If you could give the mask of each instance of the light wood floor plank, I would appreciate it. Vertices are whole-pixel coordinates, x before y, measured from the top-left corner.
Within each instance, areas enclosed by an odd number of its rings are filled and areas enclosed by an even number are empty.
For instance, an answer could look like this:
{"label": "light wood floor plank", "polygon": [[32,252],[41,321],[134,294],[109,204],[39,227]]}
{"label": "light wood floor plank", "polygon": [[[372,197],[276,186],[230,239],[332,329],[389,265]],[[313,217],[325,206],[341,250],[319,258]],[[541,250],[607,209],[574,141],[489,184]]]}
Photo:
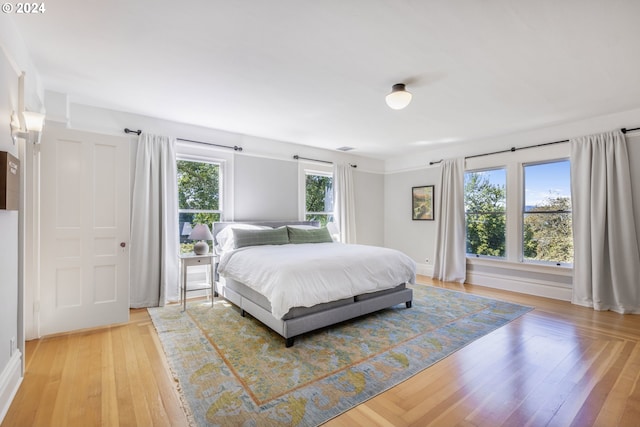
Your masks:
{"label": "light wood floor plank", "polygon": [[[491,426],[638,426],[640,417],[640,316],[601,312],[559,301],[476,286],[442,282],[419,277],[426,284],[533,306],[535,310],[469,345],[406,381],[326,423],[327,427],[424,426]],[[25,426],[188,426],[177,394],[175,381],[169,372],[157,335],[146,310],[132,310],[130,323],[93,330],[48,337],[26,343],[26,376],[1,427]]]}
{"label": "light wood floor plank", "polygon": [[112,350],[114,348],[112,332],[104,335],[101,341],[101,368],[100,372],[102,393],[101,394],[101,417],[99,425],[105,427],[118,425],[119,414],[119,410],[117,402],[116,375],[115,364],[114,360],[115,356]]}

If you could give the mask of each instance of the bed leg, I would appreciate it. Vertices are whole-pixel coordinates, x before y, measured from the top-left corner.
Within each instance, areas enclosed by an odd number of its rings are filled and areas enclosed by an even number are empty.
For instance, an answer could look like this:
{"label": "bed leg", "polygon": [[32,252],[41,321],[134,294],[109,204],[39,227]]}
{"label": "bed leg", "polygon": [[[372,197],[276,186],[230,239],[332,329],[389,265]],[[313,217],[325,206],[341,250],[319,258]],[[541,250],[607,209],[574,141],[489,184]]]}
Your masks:
{"label": "bed leg", "polygon": [[241,309],[241,316],[244,317],[245,317],[246,313],[244,309]]}
{"label": "bed leg", "polygon": [[406,308],[411,308],[412,306],[412,301],[410,301],[412,300],[408,301],[404,304],[406,304]]}
{"label": "bed leg", "polygon": [[294,344],[294,337],[290,337],[285,339],[286,341],[286,348],[289,348],[293,346]]}

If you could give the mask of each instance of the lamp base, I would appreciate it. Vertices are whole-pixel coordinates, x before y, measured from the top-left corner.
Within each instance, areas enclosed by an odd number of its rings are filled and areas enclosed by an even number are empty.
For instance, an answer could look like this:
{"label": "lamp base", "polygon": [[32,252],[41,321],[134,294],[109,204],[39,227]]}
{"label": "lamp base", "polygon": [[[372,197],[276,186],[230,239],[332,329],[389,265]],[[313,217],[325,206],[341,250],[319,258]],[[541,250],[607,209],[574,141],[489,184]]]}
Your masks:
{"label": "lamp base", "polygon": [[208,253],[209,253],[209,248],[208,244],[204,241],[200,241],[194,244],[194,253],[197,255],[204,255]]}

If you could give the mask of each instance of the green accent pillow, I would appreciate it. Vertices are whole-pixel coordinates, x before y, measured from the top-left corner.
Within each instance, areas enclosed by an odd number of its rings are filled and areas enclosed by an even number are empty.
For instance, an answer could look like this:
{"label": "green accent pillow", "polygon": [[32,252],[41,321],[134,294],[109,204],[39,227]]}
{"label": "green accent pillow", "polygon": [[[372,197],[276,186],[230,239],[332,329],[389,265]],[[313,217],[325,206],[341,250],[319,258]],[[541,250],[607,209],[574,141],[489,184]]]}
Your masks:
{"label": "green accent pillow", "polygon": [[282,228],[263,230],[237,229],[233,229],[234,241],[234,249],[250,246],[267,245],[280,245],[289,243],[289,237],[286,228],[282,227]]}
{"label": "green accent pillow", "polygon": [[294,227],[287,226],[288,234],[290,243],[296,244],[307,243],[321,243],[334,242],[329,232],[326,227],[311,229],[302,229]]}

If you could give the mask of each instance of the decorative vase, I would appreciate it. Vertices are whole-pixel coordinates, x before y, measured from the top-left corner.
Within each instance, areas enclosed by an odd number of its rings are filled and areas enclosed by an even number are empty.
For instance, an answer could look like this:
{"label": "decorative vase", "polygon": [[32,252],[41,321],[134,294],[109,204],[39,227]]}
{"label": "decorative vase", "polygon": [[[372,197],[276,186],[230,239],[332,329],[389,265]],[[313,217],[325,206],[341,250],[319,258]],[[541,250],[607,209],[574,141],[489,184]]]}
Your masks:
{"label": "decorative vase", "polygon": [[197,255],[203,255],[208,253],[209,251],[209,247],[207,243],[205,241],[201,240],[194,244],[194,253]]}

